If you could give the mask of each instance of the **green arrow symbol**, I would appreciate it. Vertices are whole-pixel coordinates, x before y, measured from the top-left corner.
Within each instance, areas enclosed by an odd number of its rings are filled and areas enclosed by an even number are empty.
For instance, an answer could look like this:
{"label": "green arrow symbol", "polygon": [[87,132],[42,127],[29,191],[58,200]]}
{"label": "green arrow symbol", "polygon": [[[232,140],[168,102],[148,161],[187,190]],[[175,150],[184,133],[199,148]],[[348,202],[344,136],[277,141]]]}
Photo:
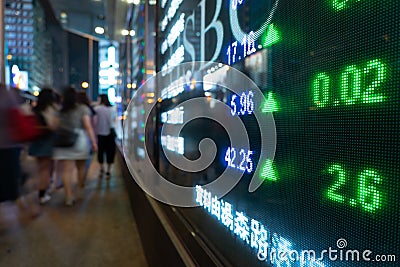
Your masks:
{"label": "green arrow symbol", "polygon": [[267,29],[262,36],[262,44],[263,48],[265,48],[277,43],[281,40],[281,35],[274,25],[275,24],[270,24]]}
{"label": "green arrow symbol", "polygon": [[276,98],[276,97],[275,93],[271,92],[268,92],[267,98],[264,103],[262,111],[264,113],[279,111],[280,110],[278,102]]}
{"label": "green arrow symbol", "polygon": [[279,179],[278,174],[276,170],[275,166],[272,160],[271,159],[267,159],[265,162],[260,175],[262,179],[272,181],[276,181]]}

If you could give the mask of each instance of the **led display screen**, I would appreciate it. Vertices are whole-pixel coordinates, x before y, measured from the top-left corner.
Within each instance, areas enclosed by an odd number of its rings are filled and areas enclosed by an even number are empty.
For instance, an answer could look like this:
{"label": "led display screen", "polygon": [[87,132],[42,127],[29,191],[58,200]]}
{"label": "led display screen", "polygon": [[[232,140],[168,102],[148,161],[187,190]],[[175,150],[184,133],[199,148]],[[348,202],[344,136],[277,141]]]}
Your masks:
{"label": "led display screen", "polygon": [[[181,212],[207,244],[228,263],[235,266],[398,266],[400,259],[399,217],[400,189],[399,139],[400,43],[400,2],[396,0],[301,0],[295,1],[273,0],[205,0],[199,1],[165,0],[158,3],[159,18],[158,29],[158,68],[169,80],[170,87],[158,88],[159,106],[158,113],[159,171],[175,183],[196,188],[193,198],[200,208],[182,208]],[[230,142],[227,131],[217,122],[207,119],[197,119],[186,124],[179,135],[160,131],[163,126],[172,129],[182,123],[190,113],[187,108],[179,107],[180,103],[199,96],[206,97],[203,109],[211,109],[215,100],[225,103],[229,108],[228,112],[218,114],[225,123],[238,117],[246,127],[250,143],[248,147]],[[217,149],[215,159],[209,167],[199,172],[186,172],[170,164],[163,151],[167,150],[193,160],[200,156],[198,145],[205,138],[213,139]],[[262,132],[254,115],[255,111],[273,115],[276,133],[276,145],[274,157],[263,158],[261,148]],[[234,93],[221,86],[210,85],[207,81],[225,81],[232,69],[240,70],[251,79],[264,95],[262,99],[252,87],[246,86]],[[241,180],[229,193],[222,197],[204,186],[226,170],[243,173]],[[204,63],[201,70],[174,71],[174,66],[190,61],[211,61],[221,65]],[[249,184],[254,179],[263,182],[254,192],[249,192]]]}

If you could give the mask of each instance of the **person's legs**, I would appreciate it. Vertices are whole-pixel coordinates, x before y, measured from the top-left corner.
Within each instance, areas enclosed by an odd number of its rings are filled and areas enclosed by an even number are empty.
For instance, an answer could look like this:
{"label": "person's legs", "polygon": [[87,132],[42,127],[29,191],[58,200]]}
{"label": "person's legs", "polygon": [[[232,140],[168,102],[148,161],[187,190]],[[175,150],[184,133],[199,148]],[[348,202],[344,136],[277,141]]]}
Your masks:
{"label": "person's legs", "polygon": [[68,207],[69,206],[73,205],[74,201],[73,195],[72,192],[72,179],[71,174],[73,170],[74,166],[74,161],[70,160],[63,160],[59,162],[61,162],[62,174],[62,179],[64,186],[66,199],[65,203]]}
{"label": "person's legs", "polygon": [[98,162],[100,165],[100,169],[101,175],[104,170],[103,164],[104,160],[105,146],[106,144],[104,138],[106,137],[98,135],[98,147],[97,156]]}
{"label": "person's legs", "polygon": [[18,197],[20,193],[19,190],[21,170],[19,155],[20,155],[20,148],[8,148],[2,149],[1,147],[0,152],[0,202],[7,201],[15,201]]}
{"label": "person's legs", "polygon": [[86,185],[85,184],[87,171],[86,173],[86,160],[77,160],[76,163],[78,175],[78,185],[81,189],[82,188]]}
{"label": "person's legs", "polygon": [[43,204],[50,200],[51,197],[47,194],[46,193],[46,192],[48,188],[51,176],[51,171],[52,159],[49,157],[38,157],[37,159],[38,165],[39,171],[38,169],[39,181],[39,200],[40,204]]}
{"label": "person's legs", "polygon": [[86,165],[86,160],[76,160],[77,171],[78,181],[77,190],[76,194],[77,198],[83,198],[83,191],[84,189],[87,176]]}
{"label": "person's legs", "polygon": [[112,164],[114,163],[115,151],[115,141],[113,136],[108,136],[107,139],[107,147],[106,151],[107,165],[107,174],[109,177],[111,170]]}
{"label": "person's legs", "polygon": [[16,206],[17,204],[19,214],[18,214],[21,219],[31,219],[36,217],[40,215],[41,214],[41,210],[39,206],[35,203],[31,202],[30,201],[26,199],[24,195],[20,195],[20,196],[16,201]]}
{"label": "person's legs", "polygon": [[62,169],[61,162],[58,160],[53,160],[52,167],[53,165],[52,169],[53,169],[51,177],[51,186],[49,191],[52,192],[53,192],[57,189],[61,188],[62,186]]}

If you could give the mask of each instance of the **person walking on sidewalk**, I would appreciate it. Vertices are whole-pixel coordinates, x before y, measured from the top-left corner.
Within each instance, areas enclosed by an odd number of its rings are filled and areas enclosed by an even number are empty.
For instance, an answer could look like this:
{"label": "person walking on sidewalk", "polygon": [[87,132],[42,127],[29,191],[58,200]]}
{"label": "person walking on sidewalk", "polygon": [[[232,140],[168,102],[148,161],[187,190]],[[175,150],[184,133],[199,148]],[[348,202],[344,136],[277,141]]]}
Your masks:
{"label": "person walking on sidewalk", "polygon": [[47,192],[51,176],[53,164],[52,158],[53,154],[53,138],[54,134],[53,132],[58,126],[59,122],[57,112],[58,112],[55,106],[55,95],[53,90],[49,88],[43,88],[38,96],[37,105],[33,109],[33,111],[40,119],[46,130],[46,134],[37,140],[32,142],[29,147],[29,155],[35,157],[38,163],[39,187],[39,203],[44,204],[51,199],[50,195]]}
{"label": "person walking on sidewalk", "polygon": [[[77,93],[77,98],[78,102],[88,107],[90,111],[90,119],[91,125],[94,130],[95,126],[95,117],[96,113],[90,102],[90,101],[86,92],[82,91],[78,92]],[[86,173],[85,175],[86,177],[92,162],[92,158],[93,152],[91,149],[89,153],[90,156],[88,160],[86,160],[85,167],[85,171]]]}
{"label": "person walking on sidewalk", "polygon": [[95,130],[97,135],[98,143],[98,156],[97,158],[100,165],[101,176],[104,172],[104,154],[106,155],[107,165],[106,174],[105,172],[107,178],[110,178],[111,167],[114,162],[115,152],[116,151],[115,140],[116,135],[115,132],[115,122],[116,118],[114,110],[110,103],[107,95],[103,94],[100,97],[100,105],[95,107],[96,115],[96,125]]}
{"label": "person walking on sidewalk", "polygon": [[3,202],[10,202],[17,206],[19,214],[21,217],[28,217],[32,218],[39,215],[40,211],[35,203],[27,203],[24,197],[21,193],[22,176],[22,172],[20,156],[23,145],[17,142],[12,135],[10,128],[13,125],[15,117],[10,117],[9,110],[21,107],[20,98],[16,89],[7,89],[5,85],[0,84],[0,166],[0,212]]}
{"label": "person walking on sidewalk", "polygon": [[59,160],[60,162],[62,176],[62,180],[64,185],[66,197],[65,204],[68,206],[72,206],[75,201],[72,189],[72,180],[71,173],[76,165],[78,176],[78,191],[82,194],[85,185],[86,175],[85,162],[90,156],[89,152],[90,148],[89,140],[90,140],[93,152],[97,152],[97,144],[95,138],[94,132],[91,125],[90,118],[90,111],[88,107],[78,102],[76,90],[72,87],[68,87],[64,91],[62,107],[60,113],[60,124],[64,127],[75,131],[78,135],[78,136],[73,146],[69,147],[56,147],[54,150],[54,159]]}

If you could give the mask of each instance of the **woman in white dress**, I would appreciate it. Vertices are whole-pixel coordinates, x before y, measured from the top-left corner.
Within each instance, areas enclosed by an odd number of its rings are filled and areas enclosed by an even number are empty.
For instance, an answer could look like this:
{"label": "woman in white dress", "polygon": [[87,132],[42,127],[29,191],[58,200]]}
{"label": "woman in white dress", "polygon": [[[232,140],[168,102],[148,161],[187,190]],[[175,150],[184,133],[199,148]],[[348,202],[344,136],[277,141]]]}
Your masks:
{"label": "woman in white dress", "polygon": [[72,190],[72,179],[71,174],[75,165],[78,172],[78,190],[82,191],[84,188],[86,178],[85,165],[86,160],[90,157],[90,143],[93,151],[97,151],[97,145],[93,129],[91,125],[90,116],[90,110],[84,105],[77,102],[77,94],[74,88],[69,87],[64,90],[62,109],[60,111],[60,125],[65,128],[71,129],[78,133],[78,137],[73,146],[70,147],[54,148],[54,159],[59,160],[61,167],[62,178],[65,190],[66,198],[65,204],[69,206],[73,205],[75,200]]}

